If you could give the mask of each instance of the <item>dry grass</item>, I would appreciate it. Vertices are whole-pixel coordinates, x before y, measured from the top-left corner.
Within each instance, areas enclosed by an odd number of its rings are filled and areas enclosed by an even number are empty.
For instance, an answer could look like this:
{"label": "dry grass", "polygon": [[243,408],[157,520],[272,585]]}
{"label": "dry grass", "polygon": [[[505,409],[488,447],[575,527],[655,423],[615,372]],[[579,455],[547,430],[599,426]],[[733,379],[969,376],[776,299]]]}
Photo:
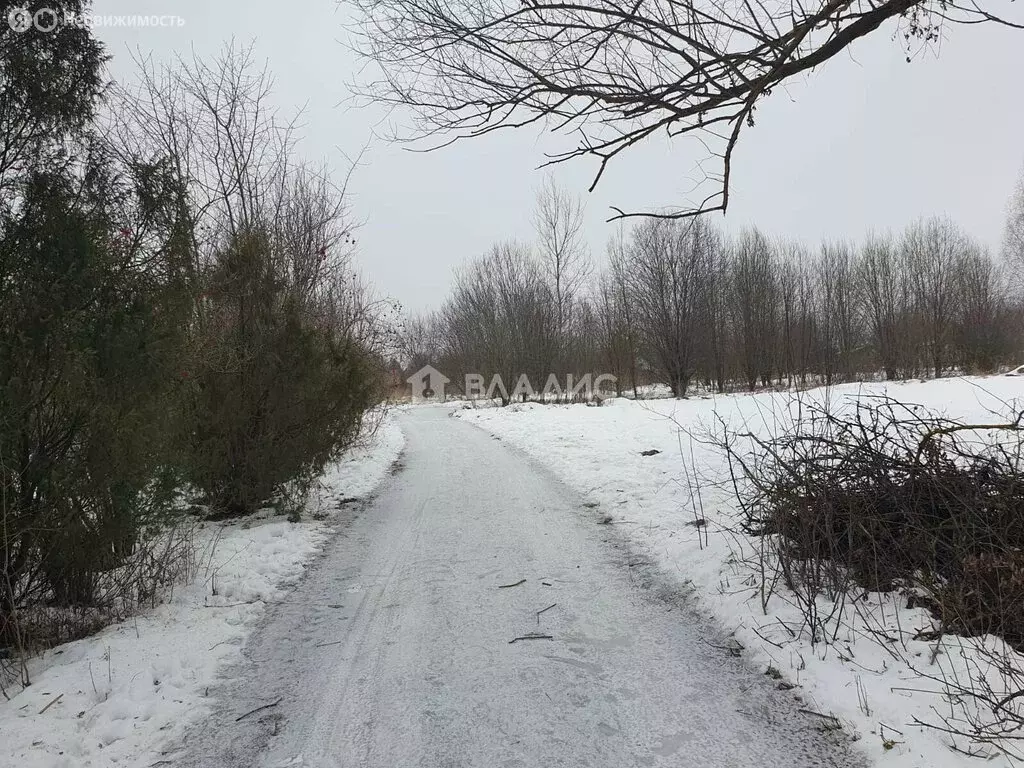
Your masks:
{"label": "dry grass", "polygon": [[21,590],[32,597],[12,610],[0,626],[0,637],[7,638],[7,648],[0,648],[0,694],[7,696],[10,689],[24,687],[31,683],[25,661],[34,654],[51,647],[92,635],[109,624],[124,620],[145,608],[151,608],[172,597],[175,586],[195,579],[199,567],[195,543],[195,526],[190,523],[183,523],[142,538],[133,551],[115,568],[93,574],[91,599],[87,602],[67,605],[49,599],[44,588]]}

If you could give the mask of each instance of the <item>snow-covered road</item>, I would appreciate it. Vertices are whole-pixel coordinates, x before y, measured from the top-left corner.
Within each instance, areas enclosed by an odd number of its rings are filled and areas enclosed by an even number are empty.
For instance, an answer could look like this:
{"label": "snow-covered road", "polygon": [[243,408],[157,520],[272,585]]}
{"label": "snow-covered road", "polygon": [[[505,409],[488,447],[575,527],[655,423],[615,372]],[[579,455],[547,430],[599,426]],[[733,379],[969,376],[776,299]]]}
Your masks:
{"label": "snow-covered road", "polygon": [[535,768],[539,766],[843,766],[855,763],[841,737],[827,730],[828,720],[801,712],[798,699],[727,652],[728,641],[617,535],[614,526],[596,525],[579,498],[534,461],[440,408],[415,408],[401,418],[407,441],[403,470],[385,483],[373,505],[343,527],[297,589],[270,613],[247,645],[245,659],[212,694],[220,700],[217,712],[189,734],[182,753],[167,755],[168,765],[219,768],[269,766],[408,768]]}

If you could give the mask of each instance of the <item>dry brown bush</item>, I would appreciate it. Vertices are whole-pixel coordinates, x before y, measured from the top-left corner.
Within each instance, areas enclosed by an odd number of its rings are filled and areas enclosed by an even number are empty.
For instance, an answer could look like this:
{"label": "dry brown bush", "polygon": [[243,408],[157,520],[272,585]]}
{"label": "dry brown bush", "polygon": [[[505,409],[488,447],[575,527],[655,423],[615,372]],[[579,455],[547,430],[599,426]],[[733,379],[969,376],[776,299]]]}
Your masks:
{"label": "dry brown bush", "polygon": [[935,619],[934,630],[910,630],[902,641],[880,631],[877,638],[891,654],[909,638],[935,642],[926,666],[908,654],[903,660],[919,674],[942,684],[948,707],[923,725],[940,730],[971,754],[991,755],[993,750],[1016,755],[1016,744],[1024,741],[1024,526],[1024,411],[974,424],[942,418],[884,396],[863,399],[846,411],[799,402],[799,416],[788,430],[767,438],[752,434],[734,435],[722,443],[731,459],[746,532],[760,541],[758,563],[765,605],[781,584],[788,588],[786,597],[800,607],[811,642],[831,642],[854,612],[862,617],[857,598],[865,592],[901,592],[911,604],[927,607]]}

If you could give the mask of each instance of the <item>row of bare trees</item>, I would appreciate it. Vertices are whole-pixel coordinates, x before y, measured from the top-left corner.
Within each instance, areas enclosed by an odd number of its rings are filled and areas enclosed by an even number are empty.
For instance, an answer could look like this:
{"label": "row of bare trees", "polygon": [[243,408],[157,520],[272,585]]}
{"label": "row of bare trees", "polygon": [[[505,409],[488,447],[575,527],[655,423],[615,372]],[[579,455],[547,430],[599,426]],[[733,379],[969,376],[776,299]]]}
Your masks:
{"label": "row of bare trees", "polygon": [[609,242],[605,269],[594,273],[581,240],[582,215],[579,203],[549,182],[538,195],[537,245],[501,244],[457,274],[452,294],[438,313],[409,321],[406,337],[408,360],[414,368],[429,362],[440,367],[458,383],[466,373],[499,374],[506,383],[525,373],[533,382],[543,382],[549,374],[611,373],[618,378],[620,392],[653,383],[667,384],[675,396],[684,396],[695,387],[719,390],[776,386],[802,386],[884,376],[889,379],[989,371],[1020,361],[1023,306],[1014,289],[1014,270],[944,217],[916,221],[899,234],[872,234],[863,243],[825,242],[815,251],[796,241],[770,238],[755,227],[729,237],[707,219],[644,219],[629,230],[620,229]]}
{"label": "row of bare trees", "polygon": [[913,223],[900,236],[872,235],[861,245],[827,241],[814,253],[798,242],[770,239],[755,228],[727,238],[705,221],[654,220],[637,226],[629,239],[615,238],[610,248],[610,264],[598,293],[598,313],[604,317],[606,361],[619,376],[627,373],[621,350],[633,349],[637,359],[625,362],[647,372],[647,379],[666,382],[678,397],[694,382],[713,389],[844,381],[883,374],[890,379],[964,371],[991,371],[1014,360],[1020,349],[1021,305],[1014,300],[1007,268],[948,219],[934,218]]}

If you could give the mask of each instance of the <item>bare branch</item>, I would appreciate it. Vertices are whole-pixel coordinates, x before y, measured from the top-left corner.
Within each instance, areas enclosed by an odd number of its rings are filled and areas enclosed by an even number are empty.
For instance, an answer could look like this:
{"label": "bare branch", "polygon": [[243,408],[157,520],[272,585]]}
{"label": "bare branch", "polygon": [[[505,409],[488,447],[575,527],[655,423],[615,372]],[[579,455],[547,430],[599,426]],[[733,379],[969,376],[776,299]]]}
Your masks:
{"label": "bare branch", "polygon": [[[613,159],[663,129],[671,137],[692,136],[706,142],[721,171],[705,179],[717,188],[697,205],[659,212],[661,218],[679,218],[728,208],[732,155],[743,130],[754,125],[758,103],[786,80],[816,68],[892,19],[899,20],[904,41],[937,42],[943,22],[1017,25],[981,8],[974,0],[957,5],[931,0],[819,0],[815,4],[791,0],[637,0],[628,4],[596,0],[356,0],[363,19],[357,31],[361,53],[380,67],[384,78],[357,89],[371,100],[412,107],[418,121],[414,138],[434,137],[435,147],[505,129],[542,124],[549,132],[577,137],[576,147],[551,155],[546,165],[589,156],[599,161],[591,190]],[[632,215],[616,208],[616,217]]]}

